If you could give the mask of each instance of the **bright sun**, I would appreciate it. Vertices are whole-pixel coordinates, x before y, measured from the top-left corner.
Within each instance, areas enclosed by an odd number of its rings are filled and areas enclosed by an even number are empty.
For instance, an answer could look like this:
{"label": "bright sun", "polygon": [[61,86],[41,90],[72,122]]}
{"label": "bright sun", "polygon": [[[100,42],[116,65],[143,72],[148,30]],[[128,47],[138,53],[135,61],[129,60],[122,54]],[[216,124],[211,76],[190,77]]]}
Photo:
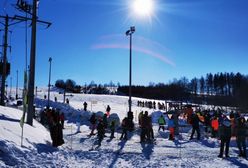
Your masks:
{"label": "bright sun", "polygon": [[154,0],[133,0],[133,2],[132,6],[133,10],[135,13],[136,14],[140,16],[149,16],[147,17],[151,16],[154,9]]}

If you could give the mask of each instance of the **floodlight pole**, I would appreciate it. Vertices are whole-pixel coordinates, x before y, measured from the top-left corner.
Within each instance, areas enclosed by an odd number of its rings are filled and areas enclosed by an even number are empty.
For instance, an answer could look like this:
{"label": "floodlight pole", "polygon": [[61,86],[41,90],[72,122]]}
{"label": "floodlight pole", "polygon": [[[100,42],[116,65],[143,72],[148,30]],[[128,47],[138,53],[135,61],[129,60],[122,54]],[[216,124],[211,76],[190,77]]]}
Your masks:
{"label": "floodlight pole", "polygon": [[132,83],[132,35],[135,31],[135,27],[133,25],[126,33],[127,36],[130,36],[130,47],[129,62],[129,101],[128,99],[129,107],[129,112],[132,112],[131,105],[132,107],[132,89],[131,91]]}
{"label": "floodlight pole", "polygon": [[18,70],[15,72],[17,72],[17,76],[16,85],[16,101],[18,98]]}
{"label": "floodlight pole", "polygon": [[51,83],[50,85],[51,77],[51,65],[52,59],[50,56],[49,61],[50,64],[49,69],[49,77],[48,90],[48,103],[47,107],[49,110],[50,106],[50,89]]}

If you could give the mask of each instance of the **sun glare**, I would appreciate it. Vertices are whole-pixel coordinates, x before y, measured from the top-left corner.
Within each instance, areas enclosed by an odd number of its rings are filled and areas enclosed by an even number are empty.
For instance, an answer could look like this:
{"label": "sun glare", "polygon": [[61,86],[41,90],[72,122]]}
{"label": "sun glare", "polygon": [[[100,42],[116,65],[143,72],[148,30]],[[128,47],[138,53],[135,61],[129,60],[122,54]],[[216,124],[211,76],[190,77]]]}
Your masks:
{"label": "sun glare", "polygon": [[132,8],[135,14],[139,16],[144,16],[142,17],[146,16],[150,17],[152,15],[154,8],[154,0],[133,0]]}

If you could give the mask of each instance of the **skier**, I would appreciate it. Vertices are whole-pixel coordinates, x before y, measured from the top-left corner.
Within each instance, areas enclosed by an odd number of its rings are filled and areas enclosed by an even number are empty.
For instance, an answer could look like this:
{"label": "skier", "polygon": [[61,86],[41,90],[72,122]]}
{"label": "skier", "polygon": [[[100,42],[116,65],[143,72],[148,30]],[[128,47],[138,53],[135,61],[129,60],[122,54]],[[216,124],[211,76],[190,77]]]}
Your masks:
{"label": "skier", "polygon": [[133,112],[129,111],[127,114],[128,122],[128,129],[130,132],[134,130],[134,125],[133,121],[134,115],[133,117]]}
{"label": "skier", "polygon": [[158,120],[159,128],[158,130],[159,132],[161,128],[164,132],[165,128],[166,127],[164,127],[166,123],[166,122],[162,114],[161,115]]}
{"label": "skier", "polygon": [[84,111],[87,111],[87,102],[85,102],[83,103],[84,109]]}
{"label": "skier", "polygon": [[40,123],[43,125],[47,124],[45,123],[46,117],[46,115],[45,117],[46,113],[45,115],[46,109],[45,109],[41,111],[40,116]]}
{"label": "skier", "polygon": [[94,131],[96,127],[97,119],[96,120],[96,115],[94,112],[91,116],[89,122],[90,120],[91,126],[91,131],[90,136],[92,135],[96,135],[94,133]]}
{"label": "skier", "polygon": [[101,143],[104,137],[105,131],[105,129],[102,118],[99,118],[99,121],[97,126],[98,136],[98,146],[101,146]]}
{"label": "skier", "polygon": [[149,131],[148,133],[149,127],[149,122],[148,111],[145,111],[145,113],[142,118],[141,129],[140,140],[141,144],[143,142],[145,142],[146,138],[149,137],[149,133],[148,135]]}
{"label": "skier", "polygon": [[224,149],[224,145],[226,146],[225,149],[225,156],[228,157],[229,157],[229,145],[231,137],[231,123],[229,119],[225,118],[222,123],[219,129],[221,143],[220,148],[220,152],[218,156],[218,157],[222,158],[223,156]]}
{"label": "skier", "polygon": [[154,134],[152,126],[152,117],[150,116],[148,116],[148,120],[149,118],[148,123],[148,130],[147,137],[148,141],[151,141],[149,142],[156,140],[154,138]]}
{"label": "skier", "polygon": [[102,120],[103,120],[103,124],[105,128],[106,130],[108,126],[108,123],[107,114],[104,114]]}
{"label": "skier", "polygon": [[168,128],[170,132],[169,139],[170,140],[174,140],[174,132],[175,128],[174,130],[175,125],[174,122],[173,115],[170,116],[170,118],[168,114],[169,121],[168,119]]}
{"label": "skier", "polygon": [[178,118],[180,114],[179,110],[175,110],[173,114],[174,123],[175,125],[174,130],[174,134],[178,136],[179,134],[179,123],[177,122],[179,122]]}
{"label": "skier", "polygon": [[111,121],[110,126],[111,134],[110,138],[112,139],[116,137],[114,137],[115,127],[115,121],[113,121],[115,120]]}
{"label": "skier", "polygon": [[143,115],[143,111],[141,111],[138,116],[138,122],[139,126],[141,126],[141,122],[143,121],[141,121],[144,114]]}
{"label": "skier", "polygon": [[62,128],[63,130],[64,128],[64,123],[65,117],[63,112],[62,112],[59,117],[60,119],[61,124]]}
{"label": "skier", "polygon": [[210,117],[209,111],[205,111],[204,116],[205,132],[207,135],[209,133],[209,129],[211,124],[210,125],[211,122],[210,121],[211,115]]}
{"label": "skier", "polygon": [[239,155],[237,156],[242,157],[246,158],[246,133],[247,129],[245,121],[245,118],[244,117],[240,117],[238,120],[238,123],[236,127],[236,141],[239,151]]}
{"label": "skier", "polygon": [[200,121],[197,114],[193,113],[191,117],[192,129],[192,133],[190,137],[190,141],[191,139],[192,141],[195,131],[197,132],[197,140],[200,140],[200,130],[199,123]]}
{"label": "skier", "polygon": [[122,133],[120,139],[121,141],[124,137],[124,140],[127,140],[127,136],[128,124],[128,119],[126,116],[122,121],[121,125],[122,129]]}
{"label": "skier", "polygon": [[64,142],[63,137],[62,126],[59,121],[59,111],[55,111],[55,109],[53,109],[52,112],[52,120],[50,126],[50,132],[52,141],[52,145],[55,147],[57,147],[63,144]]}
{"label": "skier", "polygon": [[107,116],[109,117],[111,108],[109,107],[111,106],[107,105],[106,112]]}

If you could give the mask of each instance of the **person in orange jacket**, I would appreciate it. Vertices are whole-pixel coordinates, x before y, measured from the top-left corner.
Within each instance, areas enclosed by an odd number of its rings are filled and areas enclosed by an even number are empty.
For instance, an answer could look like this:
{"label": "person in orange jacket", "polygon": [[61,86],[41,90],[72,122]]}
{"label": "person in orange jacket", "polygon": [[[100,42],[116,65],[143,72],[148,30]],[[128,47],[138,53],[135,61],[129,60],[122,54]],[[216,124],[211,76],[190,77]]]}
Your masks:
{"label": "person in orange jacket", "polygon": [[213,138],[217,137],[219,126],[218,118],[216,116],[212,119],[211,123],[212,131],[212,136]]}

